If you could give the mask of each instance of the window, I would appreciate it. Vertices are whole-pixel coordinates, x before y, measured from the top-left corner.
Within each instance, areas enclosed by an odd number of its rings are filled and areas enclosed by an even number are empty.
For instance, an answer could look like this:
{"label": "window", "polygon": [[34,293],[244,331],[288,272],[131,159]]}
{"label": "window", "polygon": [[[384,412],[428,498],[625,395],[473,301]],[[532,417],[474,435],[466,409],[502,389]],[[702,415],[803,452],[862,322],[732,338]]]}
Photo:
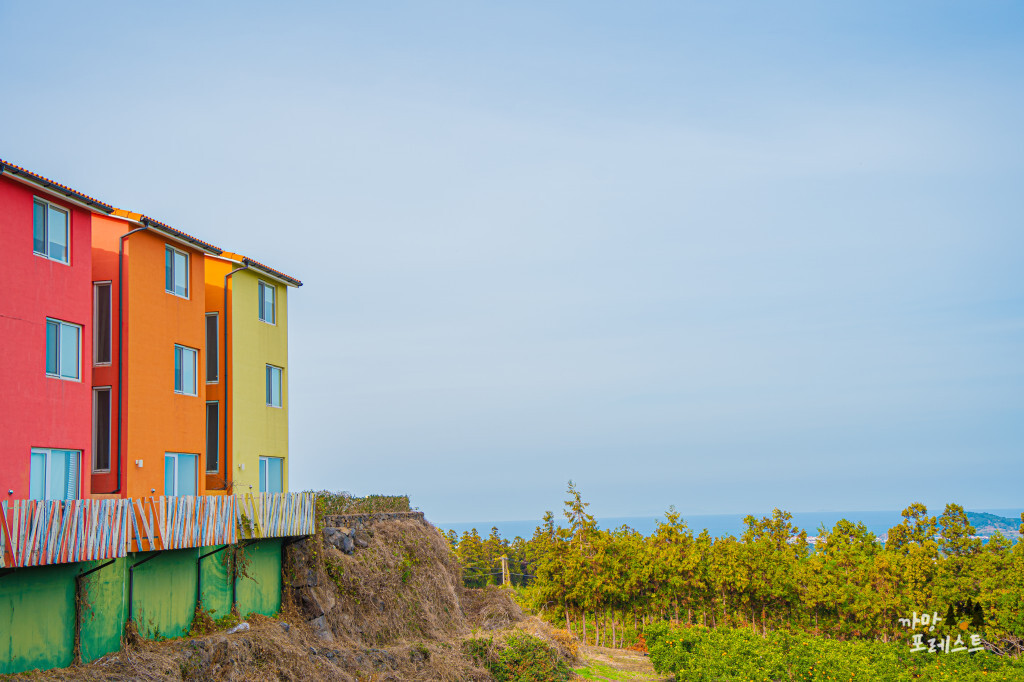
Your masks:
{"label": "window", "polygon": [[283,369],[270,365],[266,365],[266,402],[268,406],[277,407],[282,407],[282,379]]}
{"label": "window", "polygon": [[206,403],[206,473],[217,473],[219,470],[219,403],[215,401],[210,401]]}
{"label": "window", "polygon": [[189,277],[188,268],[189,260],[187,254],[167,246],[165,252],[165,287],[166,291],[175,295],[186,298],[188,297],[188,285]]}
{"label": "window", "polygon": [[109,471],[110,467],[111,439],[111,391],[109,387],[93,389],[94,401],[94,421],[93,428],[94,438],[93,461],[93,471]]}
{"label": "window", "polygon": [[283,492],[283,459],[276,457],[259,457],[260,492],[279,493]]}
{"label": "window", "polygon": [[80,342],[81,328],[76,325],[57,320],[46,319],[46,374],[53,377],[71,380],[80,380]]}
{"label": "window", "polygon": [[219,375],[219,362],[218,329],[219,317],[217,313],[207,313],[206,318],[206,383],[217,383]]}
{"label": "window", "polygon": [[35,500],[54,499],[77,499],[79,495],[79,464],[81,451],[37,448],[33,448],[31,452],[30,475],[30,498]]}
{"label": "window", "polygon": [[198,457],[194,454],[174,453],[165,453],[165,475],[164,496],[184,496],[197,494],[197,470],[196,466]]}
{"label": "window", "polygon": [[94,283],[94,365],[105,365],[111,363],[112,333],[112,320],[111,283]]}
{"label": "window", "polygon": [[69,263],[69,235],[68,230],[69,220],[68,213],[64,210],[41,200],[36,199],[33,208],[33,249],[35,253],[55,261]]}
{"label": "window", "polygon": [[197,350],[175,344],[174,349],[174,392],[185,395],[197,396]]}
{"label": "window", "polygon": [[276,288],[261,281],[258,284],[259,310],[259,319],[270,324],[276,324]]}

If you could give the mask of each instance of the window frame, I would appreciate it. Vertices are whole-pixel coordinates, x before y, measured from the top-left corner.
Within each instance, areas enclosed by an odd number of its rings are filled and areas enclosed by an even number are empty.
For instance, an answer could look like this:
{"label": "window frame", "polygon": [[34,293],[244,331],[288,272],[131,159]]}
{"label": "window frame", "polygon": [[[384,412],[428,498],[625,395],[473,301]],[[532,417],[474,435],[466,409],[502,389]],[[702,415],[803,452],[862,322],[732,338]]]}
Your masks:
{"label": "window frame", "polygon": [[[276,326],[278,303],[276,293],[277,287],[262,280],[258,280],[258,316],[259,320],[272,326]],[[272,319],[267,319],[264,293],[268,288],[272,293],[272,298],[273,314]]]}
{"label": "window frame", "polygon": [[[94,290],[93,311],[93,366],[108,366],[112,365],[113,349],[113,321],[112,296],[113,290],[112,281],[98,281],[93,283]],[[108,317],[108,351],[109,359],[102,361],[98,358],[101,345],[99,336],[100,332],[99,310],[100,293],[101,287],[107,287]]]}
{"label": "window frame", "polygon": [[[109,473],[111,469],[113,442],[113,417],[112,386],[101,386],[93,388],[93,434],[92,473]],[[107,466],[102,468],[98,466],[99,436],[99,404],[98,397],[99,393],[106,393],[108,397],[107,444],[108,449],[107,456]]]}
{"label": "window frame", "polygon": [[[182,361],[180,365],[182,371],[181,382],[181,391],[177,387],[177,376],[174,377],[174,394],[184,396],[195,397],[199,395],[198,370],[198,366],[199,350],[180,344],[174,344],[174,350],[175,356],[180,349],[182,352]],[[185,391],[185,364],[184,360],[185,356],[185,351],[191,352],[193,359],[191,364],[192,378],[192,383],[195,389],[195,393],[189,393]],[[178,365],[175,361],[175,374],[177,370]]]}
{"label": "window frame", "polygon": [[[44,369],[46,377],[55,378],[60,380],[81,382],[82,369],[81,365],[82,349],[82,338],[83,326],[54,318],[47,317],[45,327],[46,344],[44,362]],[[65,376],[62,372],[61,352],[63,331],[65,327],[74,328],[77,332],[77,355],[76,359],[77,377]],[[52,374],[46,366],[49,354],[49,340],[48,327],[51,322],[58,324],[57,347],[57,372]]]}
{"label": "window frame", "polygon": [[[199,457],[196,453],[174,452],[165,452],[164,467],[164,497],[174,497],[185,496],[180,494],[178,490],[179,474],[179,456],[185,456],[195,458],[196,464],[195,496],[199,496],[200,487],[199,486],[199,470],[198,463]],[[174,462],[174,474],[172,478],[174,486],[174,492],[171,496],[166,493],[166,462],[168,458],[172,458]]]}
{"label": "window frame", "polygon": [[[44,495],[42,500],[58,500],[81,499],[82,474],[81,469],[81,459],[82,451],[73,449],[57,448],[30,447],[30,463],[32,455],[39,453],[45,454],[45,461],[43,487]],[[77,480],[74,493],[75,497],[66,497],[67,487],[67,482],[65,481],[63,488],[65,492],[65,496],[58,498],[50,498],[45,496],[50,486],[50,481],[52,474],[52,467],[53,453],[56,451],[66,454],[71,453],[77,464],[76,472]],[[31,497],[31,469],[29,485],[30,490],[29,499],[38,499]]]}
{"label": "window frame", "polygon": [[[204,468],[206,474],[218,474],[220,471],[220,441],[221,437],[220,420],[220,401],[215,400],[211,401],[206,401],[206,448]],[[216,417],[213,422],[216,426],[216,433],[215,442],[217,449],[217,456],[215,460],[216,467],[212,469],[209,468],[210,462],[209,450],[210,440],[210,406],[216,406]]]}
{"label": "window frame", "polygon": [[[285,458],[273,456],[259,456],[258,461],[259,493],[269,493],[269,482],[270,460],[275,460],[280,462],[281,470],[281,480],[280,482],[281,492],[285,492],[284,479],[284,468]],[[264,463],[266,461],[266,466],[260,467],[259,465]]]}
{"label": "window frame", "polygon": [[[220,354],[219,350],[220,328],[220,316],[219,312],[208,312],[205,316],[205,320],[206,327],[205,331],[206,337],[206,356],[204,364],[205,368],[205,383],[210,384],[218,384],[220,373]],[[209,341],[209,323],[211,317],[215,320],[214,339],[214,352],[211,353]],[[211,359],[216,360],[216,373],[214,378],[210,380],[209,371],[209,366]]]}
{"label": "window frame", "polygon": [[[71,266],[71,211],[60,205],[37,196],[33,196],[33,253],[48,260]],[[65,235],[67,259],[54,258],[49,252],[50,241],[49,236],[49,209],[56,210],[66,215]],[[37,204],[45,208],[44,217],[44,232],[45,252],[37,251],[35,247],[35,215],[34,211]]]}
{"label": "window frame", "polygon": [[[266,366],[266,393],[265,397],[267,406],[279,409],[283,409],[283,404],[284,382],[283,380],[284,368],[267,363]],[[276,370],[278,381],[278,390],[279,404],[272,403],[273,395],[271,378],[274,374],[274,370]]]}
{"label": "window frame", "polygon": [[[165,292],[186,300],[190,299],[190,274],[191,266],[189,253],[175,248],[166,243],[165,248]],[[184,256],[185,262],[185,290],[183,295],[178,293],[174,288],[175,276],[175,255],[179,255]],[[168,265],[170,266],[170,280],[171,288],[167,288],[167,269]],[[170,263],[168,264],[166,258],[167,253],[171,254]]]}

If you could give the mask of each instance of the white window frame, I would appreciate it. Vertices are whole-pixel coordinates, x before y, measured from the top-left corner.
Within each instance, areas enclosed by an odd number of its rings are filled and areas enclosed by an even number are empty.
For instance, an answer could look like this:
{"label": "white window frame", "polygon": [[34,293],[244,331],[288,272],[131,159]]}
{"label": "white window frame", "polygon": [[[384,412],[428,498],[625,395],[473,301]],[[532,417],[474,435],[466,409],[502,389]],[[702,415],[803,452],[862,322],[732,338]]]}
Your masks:
{"label": "white window frame", "polygon": [[[175,296],[188,300],[190,297],[190,272],[191,266],[189,253],[175,248],[169,245],[165,245],[165,252],[172,252],[171,265],[171,288],[167,288],[166,255],[165,258],[165,291]],[[174,290],[175,274],[175,263],[174,254],[178,254],[184,256],[185,260],[185,291],[184,295],[178,293]]]}
{"label": "white window frame", "polygon": [[[278,302],[276,292],[277,287],[267,283],[262,280],[258,280],[258,314],[260,321],[276,327],[277,312],[278,310]],[[266,319],[266,311],[264,303],[264,290],[268,289],[272,292],[273,300],[273,319]]]}
{"label": "white window frame", "polygon": [[[70,265],[71,253],[71,211],[64,207],[46,200],[37,196],[33,196],[33,241],[34,243],[34,206],[37,204],[44,206],[48,211],[44,214],[47,216],[44,228],[45,252],[36,251],[33,243],[33,253],[39,256],[55,262]],[[67,259],[61,259],[53,257],[49,253],[49,229],[48,212],[51,208],[65,214],[67,219],[66,226]]]}
{"label": "white window frame", "polygon": [[[284,368],[277,366],[268,363],[266,366],[267,370],[265,374],[267,381],[270,382],[270,377],[273,376],[273,372],[268,370],[276,370],[279,378],[279,394],[280,404],[275,404],[268,400],[266,404],[270,407],[281,409],[283,408],[284,380],[283,381]],[[269,385],[265,388],[272,388],[272,385]],[[271,401],[273,396],[271,390]]]}
{"label": "white window frame", "polygon": [[[199,350],[179,344],[174,344],[174,351],[176,355],[180,348],[182,352],[182,359],[181,368],[183,373],[181,382],[182,386],[181,391],[174,387],[174,393],[178,395],[191,396],[198,396],[198,370]],[[189,393],[184,390],[185,384],[184,378],[185,378],[184,372],[186,371],[185,356],[185,351],[192,352],[192,358],[191,369],[193,377],[193,384],[195,387],[195,393]]]}
{"label": "white window frame", "polygon": [[[94,366],[110,366],[112,363],[113,351],[113,318],[114,316],[112,295],[113,293],[112,281],[98,281],[93,283],[94,291],[93,311],[94,309],[93,320],[93,362]],[[110,353],[111,359],[105,362],[99,362],[98,357],[100,346],[99,332],[100,328],[98,314],[100,297],[99,292],[101,286],[105,286],[109,287],[108,291],[110,295],[109,306],[109,311],[110,315],[108,332],[110,341]]]}
{"label": "white window frame", "polygon": [[[174,492],[171,496],[175,497],[180,496],[178,490],[178,455],[184,455],[190,457],[194,457],[197,463],[196,470],[196,479],[195,484],[196,494],[198,497],[199,491],[199,469],[198,462],[200,458],[199,454],[191,453],[165,452],[164,466],[167,458],[172,458],[174,462],[174,474],[172,479],[174,487]],[[164,496],[167,496],[166,490],[166,467],[164,471],[165,482],[164,480]]]}
{"label": "white window frame", "polygon": [[[111,471],[110,464],[113,458],[113,395],[111,386],[99,386],[93,388],[93,435],[92,468],[92,473],[107,473]],[[108,464],[106,468],[99,468],[97,464],[99,433],[98,428],[98,393],[105,392],[110,396],[109,399],[110,410],[109,410],[107,427],[108,435]]]}
{"label": "white window frame", "polygon": [[[58,323],[57,353],[57,369],[56,373],[49,372],[45,367],[45,362],[46,358],[44,356],[44,369],[46,376],[66,381],[70,381],[81,382],[82,369],[81,365],[82,347],[82,326],[54,318],[46,318],[46,328],[50,322]],[[76,364],[78,377],[74,377],[64,376],[61,372],[61,338],[64,328],[73,328],[77,330],[78,338]],[[44,330],[44,332],[48,341],[48,335]]]}
{"label": "white window frame", "polygon": [[[53,448],[31,447],[31,454],[41,453],[45,453],[45,469],[43,485],[44,495],[43,500],[56,499],[66,500],[67,499],[81,499],[82,474],[81,469],[81,450],[77,450],[60,448]],[[77,484],[74,497],[48,498],[45,495],[49,488],[52,469],[52,456],[55,449],[64,453],[71,452],[73,457],[77,457]],[[67,489],[66,482],[63,490]]]}
{"label": "white window frame", "polygon": [[263,469],[264,473],[260,477],[259,486],[260,492],[269,492],[269,472],[270,468],[269,463],[270,460],[277,460],[281,462],[281,488],[283,493],[285,489],[284,474],[285,470],[284,465],[284,457],[260,456],[257,463],[266,461],[266,465]]}

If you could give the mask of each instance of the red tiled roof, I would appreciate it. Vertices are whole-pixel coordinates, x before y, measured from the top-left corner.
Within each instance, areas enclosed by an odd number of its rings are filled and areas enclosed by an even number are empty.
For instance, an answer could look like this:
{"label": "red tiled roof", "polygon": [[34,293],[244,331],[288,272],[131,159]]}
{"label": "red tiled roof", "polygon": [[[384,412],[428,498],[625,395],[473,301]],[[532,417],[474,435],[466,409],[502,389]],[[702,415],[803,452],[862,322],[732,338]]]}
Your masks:
{"label": "red tiled roof", "polygon": [[243,262],[263,270],[274,276],[279,278],[297,287],[302,286],[302,282],[297,279],[261,263],[250,258],[243,256]]}
{"label": "red tiled roof", "polygon": [[190,235],[179,230],[142,214],[136,213],[123,209],[114,209],[112,215],[134,221],[157,229],[177,237],[194,245],[201,249],[206,250],[218,255],[222,253],[222,249]]}
{"label": "red tiled roof", "polygon": [[[0,159],[0,175],[7,173],[20,176],[39,184],[52,191],[67,196],[105,213],[132,220],[175,236],[202,249],[218,255],[225,253],[222,249],[145,215],[124,210],[105,203],[11,163]],[[255,260],[242,256],[243,262],[263,270],[269,274],[297,287],[302,285],[301,281]]]}
{"label": "red tiled roof", "polygon": [[139,221],[144,224],[153,226],[160,230],[174,235],[203,249],[219,255],[223,252],[223,249],[209,243],[187,234],[161,222],[143,215]]}
{"label": "red tiled roof", "polygon": [[7,173],[25,178],[41,185],[50,190],[81,202],[104,213],[108,214],[114,211],[114,207],[68,187],[52,181],[42,176],[9,162],[0,159],[0,174]]}

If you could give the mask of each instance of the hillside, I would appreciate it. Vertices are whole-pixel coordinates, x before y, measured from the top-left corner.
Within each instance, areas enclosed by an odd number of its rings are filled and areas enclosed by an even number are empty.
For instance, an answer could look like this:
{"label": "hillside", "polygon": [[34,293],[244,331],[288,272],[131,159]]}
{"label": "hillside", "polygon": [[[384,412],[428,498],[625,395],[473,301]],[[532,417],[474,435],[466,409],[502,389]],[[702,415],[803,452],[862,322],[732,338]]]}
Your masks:
{"label": "hillside", "polygon": [[1022,521],[1018,518],[1004,517],[988,513],[967,511],[966,515],[970,523],[975,529],[976,534],[982,536],[990,536],[998,532],[1011,539],[1020,538],[1020,528]]}
{"label": "hillside", "polygon": [[[349,517],[319,515],[317,535],[287,547],[283,571],[285,586],[282,610],[278,617],[249,616],[247,631],[230,634],[223,626],[197,619],[195,630],[205,634],[162,642],[132,640],[123,650],[84,666],[18,675],[14,679],[55,680],[373,680],[379,682],[405,680],[457,681],[493,679],[487,669],[508,641],[527,634],[558,645],[558,633],[535,618],[525,616],[505,589],[464,590],[460,568],[443,536],[418,513],[359,514]],[[544,653],[564,667],[575,662],[575,651],[565,647],[551,648],[543,644]],[[352,526],[338,526],[342,519]]]}

